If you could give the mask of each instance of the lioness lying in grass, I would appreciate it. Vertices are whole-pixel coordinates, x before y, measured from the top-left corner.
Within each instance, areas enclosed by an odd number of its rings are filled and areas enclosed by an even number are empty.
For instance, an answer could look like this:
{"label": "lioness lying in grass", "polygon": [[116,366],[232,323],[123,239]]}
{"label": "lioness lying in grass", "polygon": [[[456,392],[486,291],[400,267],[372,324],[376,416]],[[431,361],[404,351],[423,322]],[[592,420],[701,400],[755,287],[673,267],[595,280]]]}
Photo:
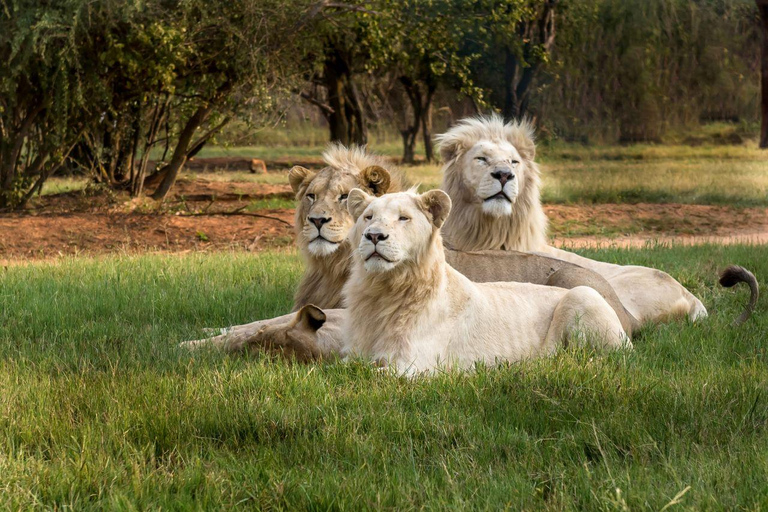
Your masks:
{"label": "lioness lying in grass", "polygon": [[348,312],[345,330],[345,352],[392,365],[401,373],[417,373],[443,367],[468,368],[476,362],[514,361],[551,353],[565,343],[586,341],[601,347],[617,348],[632,346],[614,310],[593,288],[581,286],[569,290],[525,283],[473,283],[446,263],[440,228],[450,212],[451,200],[444,191],[433,190],[421,195],[409,192],[386,195],[377,199],[356,188],[349,194],[348,207],[356,221],[349,240],[356,245],[350,278],[344,288],[344,297]]}

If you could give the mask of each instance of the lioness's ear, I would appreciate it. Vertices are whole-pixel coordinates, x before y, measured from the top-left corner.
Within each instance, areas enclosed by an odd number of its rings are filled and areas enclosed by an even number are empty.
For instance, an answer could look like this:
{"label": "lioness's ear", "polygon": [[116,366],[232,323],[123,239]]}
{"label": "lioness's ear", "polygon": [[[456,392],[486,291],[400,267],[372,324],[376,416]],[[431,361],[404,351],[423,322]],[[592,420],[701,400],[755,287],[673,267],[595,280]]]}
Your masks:
{"label": "lioness's ear", "polygon": [[380,196],[388,192],[391,184],[391,174],[381,166],[374,165],[364,168],[360,175],[361,184],[370,190],[374,196]]}
{"label": "lioness's ear", "polygon": [[375,197],[367,194],[363,190],[355,188],[349,192],[347,202],[347,209],[355,221],[356,221]]}
{"label": "lioness's ear", "polygon": [[438,189],[431,190],[421,195],[420,199],[424,207],[431,215],[433,224],[438,228],[442,226],[449,214],[452,204],[451,200],[447,193]]}
{"label": "lioness's ear", "polygon": [[294,327],[299,327],[314,332],[321,328],[326,321],[326,315],[321,309],[311,304],[309,304],[304,306],[297,312]]}
{"label": "lioness's ear", "polygon": [[301,186],[308,177],[312,177],[315,173],[301,166],[295,166],[288,172],[289,182],[294,193],[298,193]]}

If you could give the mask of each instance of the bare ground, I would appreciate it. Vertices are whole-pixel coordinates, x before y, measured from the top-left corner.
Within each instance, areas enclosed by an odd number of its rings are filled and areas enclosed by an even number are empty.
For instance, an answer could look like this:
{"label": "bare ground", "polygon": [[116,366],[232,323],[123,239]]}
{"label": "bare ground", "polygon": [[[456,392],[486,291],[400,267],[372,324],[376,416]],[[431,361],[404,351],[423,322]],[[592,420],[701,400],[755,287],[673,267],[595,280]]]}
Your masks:
{"label": "bare ground", "polygon": [[[77,192],[42,197],[27,212],[0,215],[0,262],[9,263],[32,259],[46,259],[66,255],[94,255],[115,253],[214,251],[235,249],[253,251],[292,245],[293,209],[244,210],[255,200],[292,197],[288,185],[270,185],[241,182],[217,182],[197,179],[180,181],[171,199],[160,205],[148,199],[130,200],[124,196],[104,191]],[[547,205],[545,209],[550,219],[554,245],[569,247],[600,246],[640,247],[655,242],[677,244],[720,243],[768,243],[768,208],[734,208],[719,206],[669,204],[602,204],[598,205]]]}

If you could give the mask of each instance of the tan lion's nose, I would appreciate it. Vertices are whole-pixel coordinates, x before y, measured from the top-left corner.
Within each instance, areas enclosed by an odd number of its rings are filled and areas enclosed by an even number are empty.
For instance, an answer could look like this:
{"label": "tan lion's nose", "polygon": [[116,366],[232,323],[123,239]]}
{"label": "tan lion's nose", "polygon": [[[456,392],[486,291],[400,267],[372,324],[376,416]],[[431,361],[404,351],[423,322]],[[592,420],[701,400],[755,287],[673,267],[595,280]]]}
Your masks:
{"label": "tan lion's nose", "polygon": [[307,219],[316,226],[318,230],[319,231],[323,225],[331,221],[331,218],[325,217],[311,217],[311,216]]}

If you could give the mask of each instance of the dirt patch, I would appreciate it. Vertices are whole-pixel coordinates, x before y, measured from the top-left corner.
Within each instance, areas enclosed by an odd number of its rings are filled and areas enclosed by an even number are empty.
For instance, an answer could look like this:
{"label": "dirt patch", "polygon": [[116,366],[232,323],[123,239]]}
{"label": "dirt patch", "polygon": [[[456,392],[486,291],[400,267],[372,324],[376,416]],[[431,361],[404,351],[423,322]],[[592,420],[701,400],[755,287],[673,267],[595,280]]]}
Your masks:
{"label": "dirt patch", "polygon": [[[77,254],[93,255],[115,253],[213,251],[234,249],[254,251],[293,245],[293,209],[254,209],[253,200],[292,197],[289,185],[209,181],[200,179],[179,181],[172,198],[161,204],[146,198],[132,200],[124,194],[95,190],[41,197],[26,213],[0,215],[0,261],[8,262],[29,259],[42,259]],[[768,208],[734,208],[718,206],[668,204],[602,204],[598,205],[546,205],[545,210],[551,222],[552,244],[568,247],[602,246],[642,247],[651,242],[682,244],[717,243],[768,243]]]}
{"label": "dirt patch", "polygon": [[203,251],[241,249],[253,251],[291,244],[293,231],[290,225],[293,220],[293,210],[268,210],[259,213],[275,218],[256,217],[248,215],[223,216],[219,215],[189,216],[163,214],[119,213],[77,213],[30,216],[3,216],[0,220],[0,231],[4,234],[0,243],[0,259],[31,258],[47,258],[60,255],[117,253]]}
{"label": "dirt patch", "polygon": [[668,204],[602,204],[598,205],[546,205],[545,210],[551,224],[550,231],[553,245],[572,247],[600,246],[642,247],[649,243],[684,244],[688,245],[710,243],[726,244],[745,243],[763,244],[768,243],[768,208],[736,208],[724,206]]}

